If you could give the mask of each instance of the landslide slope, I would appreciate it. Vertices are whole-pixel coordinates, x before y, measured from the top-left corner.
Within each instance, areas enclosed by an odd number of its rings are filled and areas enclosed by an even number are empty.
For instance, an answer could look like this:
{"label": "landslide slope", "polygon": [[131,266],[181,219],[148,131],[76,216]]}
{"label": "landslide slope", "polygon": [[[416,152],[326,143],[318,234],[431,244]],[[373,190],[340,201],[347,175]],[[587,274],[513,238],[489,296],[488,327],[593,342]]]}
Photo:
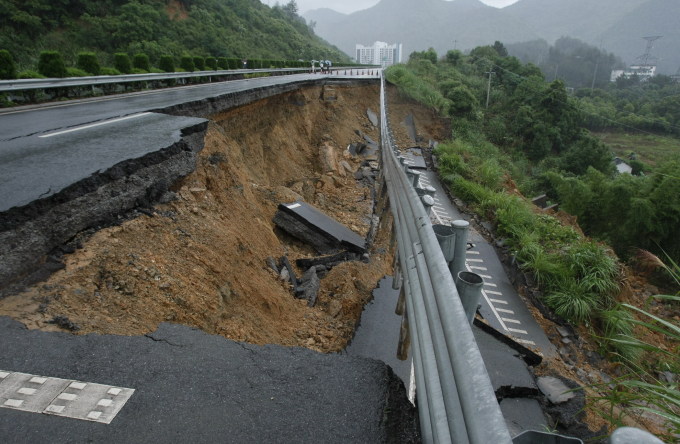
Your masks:
{"label": "landslide slope", "polygon": [[379,279],[390,272],[391,261],[386,230],[380,231],[370,253],[370,260],[346,262],[332,269],[321,281],[321,289],[316,306],[307,308],[306,301],[295,299],[289,286],[266,263],[267,258],[287,255],[291,261],[315,255],[315,251],[276,228],[272,221],[278,204],[303,199],[364,237],[369,231],[374,202],[372,185],[341,168],[332,173],[323,169],[321,146],[330,146],[339,164],[344,160],[353,172],[366,160],[351,156],[344,147],[361,139],[354,130],[361,130],[377,141],[379,133],[366,116],[366,108],[378,109],[378,86],[333,86],[335,100],[324,100],[324,87],[312,87],[266,99],[212,117],[196,171],[172,186],[171,200],[138,217],[73,241],[81,248],[64,257],[65,268],[22,293],[0,300],[0,315],[9,315],[30,327],[46,330],[69,328],[81,333],[136,335],[154,331],[160,322],[176,322],[236,340],[260,344],[273,343],[290,346],[303,346],[321,351],[341,351],[351,337],[363,307]]}

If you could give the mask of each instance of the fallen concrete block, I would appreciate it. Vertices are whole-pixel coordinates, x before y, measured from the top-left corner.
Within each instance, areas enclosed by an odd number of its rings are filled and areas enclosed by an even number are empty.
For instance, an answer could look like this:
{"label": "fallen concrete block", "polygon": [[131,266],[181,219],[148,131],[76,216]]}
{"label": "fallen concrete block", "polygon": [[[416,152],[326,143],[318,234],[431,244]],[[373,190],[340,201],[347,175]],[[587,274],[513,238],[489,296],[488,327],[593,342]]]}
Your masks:
{"label": "fallen concrete block", "polygon": [[329,254],[344,250],[362,254],[366,252],[366,244],[365,239],[312,206],[300,201],[289,204],[280,204],[273,220],[277,226],[289,234],[311,245],[321,254]]}

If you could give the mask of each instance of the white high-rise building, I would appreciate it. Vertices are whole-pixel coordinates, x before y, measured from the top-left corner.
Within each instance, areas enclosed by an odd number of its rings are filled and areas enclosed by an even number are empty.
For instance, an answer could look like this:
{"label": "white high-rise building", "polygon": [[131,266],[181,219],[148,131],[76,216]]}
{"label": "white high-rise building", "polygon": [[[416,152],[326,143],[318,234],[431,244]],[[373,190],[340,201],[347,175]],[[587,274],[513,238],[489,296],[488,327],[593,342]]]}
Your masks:
{"label": "white high-rise building", "polygon": [[360,44],[356,44],[356,61],[361,64],[378,65],[385,67],[398,63],[401,63],[402,57],[402,44],[398,43],[390,45],[384,42],[377,41],[371,46],[365,46]]}

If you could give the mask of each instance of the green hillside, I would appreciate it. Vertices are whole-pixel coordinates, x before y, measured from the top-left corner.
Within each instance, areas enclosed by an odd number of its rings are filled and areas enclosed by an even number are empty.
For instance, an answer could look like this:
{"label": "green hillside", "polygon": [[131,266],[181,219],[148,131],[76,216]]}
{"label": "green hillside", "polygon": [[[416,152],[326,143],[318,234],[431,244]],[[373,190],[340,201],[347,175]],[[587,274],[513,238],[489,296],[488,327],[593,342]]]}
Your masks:
{"label": "green hillside", "polygon": [[74,63],[78,52],[89,51],[97,53],[101,64],[112,65],[113,54],[117,52],[144,53],[148,55],[152,64],[156,64],[162,55],[180,56],[184,55],[260,59],[273,59],[304,60],[324,58],[339,61],[348,61],[347,56],[318,37],[297,14],[297,7],[294,0],[282,6],[269,7],[256,0],[0,0],[0,48],[11,52],[20,69],[35,69],[40,51],[58,49],[69,63]]}

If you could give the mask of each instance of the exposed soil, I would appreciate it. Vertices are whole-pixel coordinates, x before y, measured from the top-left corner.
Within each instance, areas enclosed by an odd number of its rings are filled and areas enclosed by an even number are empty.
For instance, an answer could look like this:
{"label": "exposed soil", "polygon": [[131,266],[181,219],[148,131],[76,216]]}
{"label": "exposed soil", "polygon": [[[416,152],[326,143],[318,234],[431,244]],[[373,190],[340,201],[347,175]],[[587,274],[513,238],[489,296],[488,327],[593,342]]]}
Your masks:
{"label": "exposed soil", "polygon": [[[378,281],[391,271],[392,258],[389,249],[389,220],[384,221],[366,262],[354,261],[335,266],[323,280],[316,306],[309,308],[304,300],[295,299],[288,284],[266,265],[267,258],[287,255],[290,260],[317,255],[310,247],[292,238],[275,227],[272,221],[278,204],[303,199],[364,237],[369,231],[373,209],[372,186],[340,168],[326,174],[319,149],[324,143],[332,146],[338,161],[345,160],[356,171],[364,160],[350,155],[346,148],[349,143],[362,141],[354,130],[361,130],[377,141],[380,133],[366,117],[366,109],[379,110],[378,86],[334,87],[337,100],[323,101],[323,87],[316,87],[271,98],[213,116],[196,171],[174,186],[174,199],[137,218],[74,240],[81,247],[64,258],[65,268],[53,274],[49,280],[0,301],[0,313],[21,321],[30,328],[49,331],[68,329],[79,335],[89,333],[137,335],[153,332],[161,322],[181,323],[238,341],[306,347],[323,352],[342,351],[353,335],[362,310]],[[450,138],[450,127],[430,110],[389,91],[391,124],[397,144],[402,148],[418,145],[426,147],[428,139],[443,140]],[[559,375],[584,385],[601,382],[603,373],[616,376],[616,367],[598,358],[586,327],[577,328],[577,342],[568,347],[568,355],[545,361],[535,373]],[[653,291],[641,278],[626,276],[623,300],[641,303]],[[554,325],[530,305],[531,312],[559,348],[565,346]],[[595,432],[607,424],[591,410],[586,408],[585,424]],[[413,143],[403,122],[412,113],[421,143]],[[568,216],[561,214],[560,220],[577,225]],[[644,421],[652,431],[655,424]]]}
{"label": "exposed soil", "polygon": [[340,168],[335,172],[324,173],[318,147],[325,143],[332,145],[338,161],[345,160],[356,171],[363,159],[351,157],[345,148],[349,143],[361,141],[354,130],[360,130],[377,140],[379,132],[366,117],[366,108],[379,109],[378,86],[336,87],[337,101],[323,101],[321,87],[285,94],[213,116],[196,171],[174,186],[176,200],[155,207],[153,212],[97,232],[83,242],[82,248],[64,257],[65,268],[53,274],[49,280],[0,302],[0,315],[8,315],[35,329],[50,330],[65,328],[81,333],[137,335],[154,331],[162,321],[186,324],[239,341],[308,347],[323,352],[341,351],[353,334],[356,323],[378,280],[390,271],[391,263],[384,234],[380,232],[371,252],[369,263],[354,261],[335,266],[322,281],[317,305],[310,309],[303,300],[295,299],[290,289],[266,263],[266,258],[286,255],[293,263],[296,258],[316,255],[312,249],[275,228],[272,220],[278,204],[303,199],[364,237],[369,230],[373,206],[371,187]]}

